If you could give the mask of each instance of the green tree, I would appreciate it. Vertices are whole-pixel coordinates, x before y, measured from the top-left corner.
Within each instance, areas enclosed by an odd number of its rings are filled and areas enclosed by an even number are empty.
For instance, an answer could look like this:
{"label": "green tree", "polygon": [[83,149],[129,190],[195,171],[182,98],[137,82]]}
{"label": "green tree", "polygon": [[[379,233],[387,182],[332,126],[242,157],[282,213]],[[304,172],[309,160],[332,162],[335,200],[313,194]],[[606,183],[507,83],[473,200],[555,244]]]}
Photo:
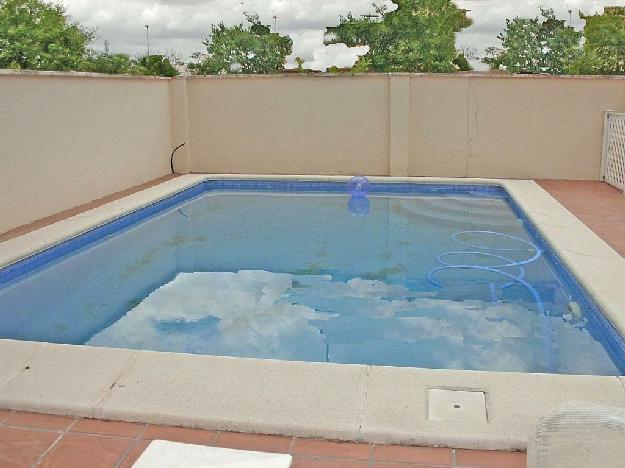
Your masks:
{"label": "green tree", "polygon": [[81,71],[96,73],[113,74],[142,74],[141,70],[137,70],[137,63],[126,54],[115,54],[101,53],[94,51],[92,51],[81,63],[79,67]]}
{"label": "green tree", "polygon": [[292,40],[287,36],[282,36],[277,33],[271,33],[269,27],[261,23],[258,15],[245,14],[248,25],[241,24],[229,27],[222,22],[212,26],[211,37],[202,42],[206,47],[206,54],[197,53],[193,56],[196,61],[189,64],[189,69],[196,74],[224,74],[228,73],[269,74],[282,71],[286,62],[286,57],[292,53]]}
{"label": "green tree", "polygon": [[507,19],[505,31],[498,36],[502,43],[502,49],[491,48],[487,49],[487,56],[484,60],[491,68],[496,69],[504,66],[506,70],[512,73],[545,73],[557,75],[567,73],[572,65],[578,60],[581,54],[580,43],[581,34],[565,24],[565,21],[556,18],[553,10],[541,8],[541,17]]}
{"label": "green tree", "polygon": [[47,70],[56,70],[60,71],[75,70],[83,60],[87,53],[87,47],[94,37],[93,31],[71,22],[67,16],[65,10],[61,5],[48,3],[41,0],[0,0],[0,68]]}
{"label": "green tree", "polygon": [[358,59],[353,69],[354,72],[451,72],[455,70],[454,61],[458,55],[455,46],[455,33],[471,25],[471,20],[466,16],[466,11],[458,8],[452,0],[392,0],[398,7],[393,11],[389,11],[385,6],[374,5],[375,13],[357,18],[350,13],[340,19],[339,26],[327,27],[326,44],[343,43],[350,47],[359,46],[369,46],[369,51]]}
{"label": "green tree", "polygon": [[110,54],[91,51],[89,55],[83,60],[79,67],[80,71],[109,74],[147,75],[172,77],[178,74],[177,69],[173,66],[168,58],[162,55],[153,55],[136,58],[132,58],[126,54]]}
{"label": "green tree", "polygon": [[470,71],[473,69],[472,68],[464,53],[463,52],[459,52],[455,59],[454,57],[453,63],[457,68],[460,71]]}
{"label": "green tree", "polygon": [[142,68],[142,74],[149,75],[171,77],[178,75],[178,71],[172,64],[169,58],[163,55],[157,55],[144,56],[137,59],[138,66]]}
{"label": "green tree", "polygon": [[295,59],[295,61],[297,65],[297,69],[299,72],[303,72],[303,65],[305,62],[305,60],[298,56]]}
{"label": "green tree", "polygon": [[574,63],[570,70],[574,73],[585,74],[625,74],[625,7],[606,7],[603,15],[580,15],[586,22],[584,30],[585,41],[582,55],[578,61]]}

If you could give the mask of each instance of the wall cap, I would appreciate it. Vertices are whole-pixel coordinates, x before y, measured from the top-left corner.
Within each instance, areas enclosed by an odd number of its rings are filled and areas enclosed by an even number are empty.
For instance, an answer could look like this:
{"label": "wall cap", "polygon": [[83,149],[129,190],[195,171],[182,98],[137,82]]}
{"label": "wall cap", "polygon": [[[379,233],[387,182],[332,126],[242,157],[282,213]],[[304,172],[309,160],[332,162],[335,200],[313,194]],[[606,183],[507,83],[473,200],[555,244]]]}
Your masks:
{"label": "wall cap", "polygon": [[476,78],[481,79],[513,79],[536,80],[611,80],[620,81],[625,80],[625,75],[561,75],[557,76],[544,74],[537,75],[527,74],[513,74],[478,72],[439,73],[351,73],[347,72],[337,73],[286,73],[266,75],[245,74],[235,75],[180,75],[172,78],[156,76],[134,75],[119,75],[84,72],[70,72],[0,69],[0,78],[4,76],[13,77],[19,76],[30,77],[55,77],[78,78],[110,79],[145,80],[191,80],[214,79],[222,80],[227,79],[268,79],[285,78],[298,79],[315,78],[319,79],[326,78],[370,78],[393,77],[456,79]]}
{"label": "wall cap", "polygon": [[172,78],[175,79],[188,79],[192,80],[203,79],[257,79],[290,78],[296,79],[311,78],[364,78],[397,77],[432,78],[464,79],[468,78],[491,79],[507,79],[572,80],[625,80],[625,75],[561,75],[557,76],[544,74],[537,75],[523,74],[503,74],[497,73],[475,72],[441,73],[355,73],[344,72],[340,73],[304,73],[298,74],[292,73],[288,73],[265,75],[244,74],[214,75],[185,75]]}
{"label": "wall cap", "polygon": [[170,80],[169,77],[138,75],[108,74],[85,72],[80,72],[70,71],[66,72],[52,71],[26,70],[0,69],[0,77],[5,76],[13,77],[17,76],[32,77],[53,77],[76,78],[116,79],[128,79],[151,80]]}

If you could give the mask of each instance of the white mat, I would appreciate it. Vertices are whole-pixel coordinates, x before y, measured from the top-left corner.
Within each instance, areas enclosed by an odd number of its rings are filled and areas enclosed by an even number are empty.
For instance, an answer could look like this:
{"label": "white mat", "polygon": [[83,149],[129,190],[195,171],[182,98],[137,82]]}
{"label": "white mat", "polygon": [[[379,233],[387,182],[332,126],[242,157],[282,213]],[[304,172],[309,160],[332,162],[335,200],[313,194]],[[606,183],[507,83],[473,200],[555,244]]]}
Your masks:
{"label": "white mat", "polygon": [[133,466],[135,468],[264,468],[290,468],[292,459],[291,455],[239,450],[188,444],[159,440],[154,440],[147,448]]}

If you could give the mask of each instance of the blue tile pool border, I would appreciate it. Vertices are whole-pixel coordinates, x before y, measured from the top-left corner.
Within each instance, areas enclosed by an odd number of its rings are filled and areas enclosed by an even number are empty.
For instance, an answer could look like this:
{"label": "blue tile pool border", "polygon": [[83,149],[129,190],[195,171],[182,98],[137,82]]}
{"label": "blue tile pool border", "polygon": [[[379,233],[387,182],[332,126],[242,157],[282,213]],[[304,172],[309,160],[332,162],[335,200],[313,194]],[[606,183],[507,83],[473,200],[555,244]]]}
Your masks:
{"label": "blue tile pool border", "polygon": [[[121,232],[178,205],[185,203],[194,198],[210,192],[219,191],[241,191],[295,193],[348,193],[348,182],[333,182],[289,180],[235,179],[209,179],[135,210],[0,269],[0,288],[14,282],[74,253]],[[621,372],[625,374],[625,340],[601,310],[592,297],[568,269],[536,227],[529,219],[522,209],[501,185],[477,184],[403,183],[381,183],[375,182],[370,185],[370,194],[443,195],[461,195],[479,197],[493,197],[505,199],[530,235],[554,267],[566,285],[581,299],[583,307],[591,312],[588,316],[588,327],[591,334],[602,343]]]}

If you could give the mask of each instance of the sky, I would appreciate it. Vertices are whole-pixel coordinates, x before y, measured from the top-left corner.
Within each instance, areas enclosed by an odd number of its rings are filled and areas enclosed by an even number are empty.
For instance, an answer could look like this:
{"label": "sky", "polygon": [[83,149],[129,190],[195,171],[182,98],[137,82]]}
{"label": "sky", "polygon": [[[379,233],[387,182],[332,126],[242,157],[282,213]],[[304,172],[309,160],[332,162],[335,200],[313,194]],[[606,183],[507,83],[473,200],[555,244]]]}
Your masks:
{"label": "sky", "polygon": [[[74,20],[97,30],[96,48],[104,50],[104,40],[108,41],[111,52],[146,54],[146,25],[150,25],[150,46],[152,52],[168,53],[174,51],[186,61],[193,52],[205,50],[201,42],[209,35],[211,25],[223,20],[227,25],[242,22],[244,11],[258,13],[265,24],[271,24],[280,34],[287,34],[294,40],[293,53],[288,62],[293,65],[295,56],[305,58],[304,67],[323,70],[332,65],[342,67],[351,66],[360,54],[366,53],[367,48],[348,48],[342,44],[323,46],[324,27],[338,24],[339,16],[351,12],[356,15],[371,13],[373,0],[110,0],[99,2],[92,0],[61,0]],[[580,9],[584,14],[601,13],[606,5],[625,5],[625,0],[455,0],[459,7],[469,10],[474,24],[457,35],[457,46],[475,48],[481,55],[486,47],[499,45],[497,36],[505,27],[505,19],[516,15],[531,17],[538,15],[539,5],[554,9],[559,17],[569,19],[568,9],[572,11],[572,25],[581,31],[584,23],[578,16]],[[377,1],[391,5],[389,0]],[[478,70],[481,66],[473,62]]]}

